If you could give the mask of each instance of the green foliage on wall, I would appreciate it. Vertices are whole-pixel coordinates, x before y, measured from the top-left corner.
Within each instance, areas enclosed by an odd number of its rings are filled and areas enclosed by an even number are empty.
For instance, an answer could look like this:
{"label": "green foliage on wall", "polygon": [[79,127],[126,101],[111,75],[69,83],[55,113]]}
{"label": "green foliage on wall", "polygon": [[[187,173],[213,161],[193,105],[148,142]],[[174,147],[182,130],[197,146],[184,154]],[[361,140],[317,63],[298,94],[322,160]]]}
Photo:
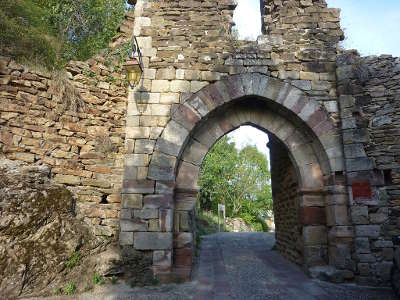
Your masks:
{"label": "green foliage on wall", "polygon": [[235,148],[235,144],[226,136],[218,141],[207,155],[201,167],[199,182],[200,188],[199,199],[200,209],[217,213],[218,202],[226,204],[226,212],[228,217],[241,217],[249,224],[259,224],[260,230],[265,230],[266,226],[263,220],[267,210],[272,210],[272,196],[270,182],[270,174],[268,161],[265,155],[258,151],[255,146],[248,146],[239,151]]}
{"label": "green foliage on wall", "polygon": [[44,66],[50,69],[61,69],[68,60],[85,60],[89,58],[100,50],[107,47],[122,19],[127,7],[125,0],[3,0],[0,9],[0,53],[13,57],[19,61]]}

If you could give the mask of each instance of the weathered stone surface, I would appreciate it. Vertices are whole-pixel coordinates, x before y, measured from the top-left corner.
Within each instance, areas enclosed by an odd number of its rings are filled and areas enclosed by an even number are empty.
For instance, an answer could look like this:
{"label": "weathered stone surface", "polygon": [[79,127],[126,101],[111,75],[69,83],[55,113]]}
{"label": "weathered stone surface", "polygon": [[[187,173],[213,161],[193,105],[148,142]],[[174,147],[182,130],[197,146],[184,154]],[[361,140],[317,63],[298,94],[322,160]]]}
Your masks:
{"label": "weathered stone surface", "polygon": [[146,232],[138,232],[134,234],[134,245],[136,249],[141,250],[163,250],[172,249],[173,242],[173,238],[172,233],[167,233],[169,232],[164,233]]}
{"label": "weathered stone surface", "polygon": [[360,237],[364,237],[377,238],[380,236],[381,232],[381,227],[378,225],[356,225],[355,228],[356,236]]}
{"label": "weathered stone surface", "polygon": [[138,209],[142,208],[143,204],[143,196],[140,194],[123,194],[122,197],[122,208],[138,208]]}

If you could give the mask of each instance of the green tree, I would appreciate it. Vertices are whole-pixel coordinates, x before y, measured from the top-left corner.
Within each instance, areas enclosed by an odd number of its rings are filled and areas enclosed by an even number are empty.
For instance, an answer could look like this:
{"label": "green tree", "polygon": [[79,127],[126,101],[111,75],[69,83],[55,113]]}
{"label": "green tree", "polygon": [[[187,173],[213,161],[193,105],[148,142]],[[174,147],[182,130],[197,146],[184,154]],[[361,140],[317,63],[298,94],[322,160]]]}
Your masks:
{"label": "green tree", "polygon": [[264,154],[260,153],[255,146],[248,146],[239,151],[235,148],[235,144],[225,136],[216,143],[213,148],[207,155],[201,167],[199,182],[200,188],[199,201],[201,209],[210,210],[216,213],[218,203],[223,203],[226,205],[227,215],[233,217],[242,217],[247,223],[260,223],[265,216],[267,210],[272,210],[272,196],[270,184],[270,174],[268,161]]}
{"label": "green tree", "polygon": [[3,0],[0,9],[0,52],[21,61],[45,66],[49,69],[61,69],[68,60],[84,60],[89,58],[100,50],[107,47],[122,19],[127,7],[125,0]]}

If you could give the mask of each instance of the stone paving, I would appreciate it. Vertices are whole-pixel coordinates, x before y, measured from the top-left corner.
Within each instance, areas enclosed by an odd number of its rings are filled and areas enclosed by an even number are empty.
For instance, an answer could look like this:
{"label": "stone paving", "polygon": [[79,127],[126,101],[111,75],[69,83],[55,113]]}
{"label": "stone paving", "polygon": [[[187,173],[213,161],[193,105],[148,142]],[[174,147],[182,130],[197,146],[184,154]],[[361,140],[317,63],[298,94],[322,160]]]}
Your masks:
{"label": "stone paving", "polygon": [[274,234],[256,233],[220,233],[202,237],[199,259],[192,282],[179,285],[175,284],[133,289],[123,284],[111,286],[104,286],[90,293],[69,297],[54,297],[50,299],[72,299],[87,300],[92,299],[117,300],[125,300],[132,299],[137,300],[171,299],[217,300],[240,299],[253,300],[259,299],[288,300],[385,300],[397,299],[391,289],[358,287],[353,285],[336,285],[311,279],[304,274],[300,268],[282,257],[277,251],[271,250],[274,243]]}
{"label": "stone paving", "polygon": [[195,299],[265,299],[300,300],[367,299],[397,299],[390,289],[379,289],[363,288],[349,285],[340,286],[313,280],[306,276],[299,267],[283,258],[278,252],[270,250],[275,242],[272,234],[256,233],[224,233],[204,237],[202,241],[198,268],[194,278],[199,282]]}

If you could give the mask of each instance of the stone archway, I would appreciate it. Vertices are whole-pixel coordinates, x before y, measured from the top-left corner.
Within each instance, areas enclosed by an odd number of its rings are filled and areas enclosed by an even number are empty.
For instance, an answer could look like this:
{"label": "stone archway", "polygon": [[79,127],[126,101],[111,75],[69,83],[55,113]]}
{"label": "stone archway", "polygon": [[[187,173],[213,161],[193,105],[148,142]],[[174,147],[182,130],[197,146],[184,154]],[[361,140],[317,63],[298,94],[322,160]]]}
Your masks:
{"label": "stone archway", "polygon": [[[185,102],[174,107],[171,119],[158,139],[149,167],[148,179],[156,182],[156,197],[170,199],[174,211],[173,240],[173,267],[188,275],[191,269],[194,238],[191,225],[198,189],[197,180],[201,163],[207,152],[220,137],[242,125],[250,124],[271,134],[284,145],[295,168],[298,181],[298,194],[300,206],[300,220],[302,228],[303,265],[307,269],[311,267],[329,264],[336,264],[337,253],[340,248],[342,238],[350,237],[345,228],[348,224],[347,199],[343,178],[343,162],[341,137],[324,108],[317,102],[308,98],[302,91],[288,83],[257,73],[232,76],[207,86],[192,96]],[[154,263],[155,271],[167,269]]]}

